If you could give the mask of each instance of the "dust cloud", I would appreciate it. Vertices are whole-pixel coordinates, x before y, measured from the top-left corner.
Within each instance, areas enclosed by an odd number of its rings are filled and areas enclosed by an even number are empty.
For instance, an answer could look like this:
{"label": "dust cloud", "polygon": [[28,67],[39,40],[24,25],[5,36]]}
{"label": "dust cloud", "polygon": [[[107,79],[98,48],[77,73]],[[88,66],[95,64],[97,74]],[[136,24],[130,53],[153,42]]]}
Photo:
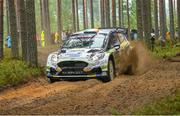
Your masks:
{"label": "dust cloud", "polygon": [[155,61],[150,54],[150,52],[147,48],[145,44],[142,42],[136,42],[132,43],[134,47],[132,51],[133,52],[130,58],[131,58],[131,59],[134,65],[135,63],[136,67],[136,70],[134,70],[135,72],[133,73],[138,74],[143,74],[149,70],[151,67],[152,69],[152,67],[155,62]]}

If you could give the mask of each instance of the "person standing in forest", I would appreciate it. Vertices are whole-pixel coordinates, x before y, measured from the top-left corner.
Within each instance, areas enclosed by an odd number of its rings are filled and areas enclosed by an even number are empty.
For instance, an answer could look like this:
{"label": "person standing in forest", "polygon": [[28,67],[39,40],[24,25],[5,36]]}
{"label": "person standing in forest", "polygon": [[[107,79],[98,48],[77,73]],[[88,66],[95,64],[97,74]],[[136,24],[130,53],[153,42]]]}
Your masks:
{"label": "person standing in forest", "polygon": [[46,32],[42,31],[41,36],[41,46],[44,47],[45,47],[45,33]]}
{"label": "person standing in forest", "polygon": [[67,34],[64,30],[62,33],[62,39],[63,43],[67,38],[67,35],[65,34]]}
{"label": "person standing in forest", "polygon": [[6,39],[6,44],[8,48],[11,48],[12,46],[12,40],[10,35],[8,35],[8,37]]}
{"label": "person standing in forest", "polygon": [[59,35],[57,31],[55,34],[55,36],[54,43],[57,44],[59,43]]}

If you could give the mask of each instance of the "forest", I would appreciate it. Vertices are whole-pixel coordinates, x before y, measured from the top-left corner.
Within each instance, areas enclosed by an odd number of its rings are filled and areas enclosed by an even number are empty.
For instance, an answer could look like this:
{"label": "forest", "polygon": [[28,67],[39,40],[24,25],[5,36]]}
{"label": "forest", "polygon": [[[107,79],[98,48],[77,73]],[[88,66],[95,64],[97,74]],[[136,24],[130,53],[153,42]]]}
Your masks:
{"label": "forest", "polygon": [[[153,115],[174,114],[179,116],[180,100],[180,37],[180,0],[0,0],[0,115],[7,114],[25,115],[30,114],[42,115],[49,114],[88,115],[110,115],[133,114],[144,115],[148,114]],[[129,42],[135,50],[134,55],[136,52],[138,61],[133,60],[137,65],[137,70],[135,74],[131,75],[124,73],[112,82],[103,84],[97,80],[79,81],[61,81],[56,83],[50,84],[46,77],[46,65],[49,54],[59,49],[64,43],[64,38],[70,36],[74,33],[89,29],[117,29],[120,28],[127,30],[125,34]],[[135,60],[135,57],[130,58]]]}
{"label": "forest", "polygon": [[[47,45],[52,43],[53,34],[57,32],[61,36],[63,31],[66,32],[74,32],[85,29],[90,28],[101,28],[105,27],[108,28],[117,27],[128,28],[128,35],[130,36],[130,31],[134,29],[138,31],[138,38],[146,41],[147,45],[150,45],[151,32],[153,31],[157,39],[161,38],[165,40],[168,38],[174,41],[179,37],[180,33],[178,30],[180,26],[179,15],[180,17],[179,8],[179,4],[180,4],[178,0],[152,0],[148,1],[140,0],[94,0],[96,1],[88,0],[58,0],[54,1],[44,0],[37,0],[32,3],[29,3],[33,6],[26,7],[26,1],[15,0],[11,3],[8,2],[8,0],[1,0],[1,33],[1,41],[9,35],[11,35],[13,39],[12,44],[12,57],[19,57],[19,49],[25,47],[30,39],[24,40],[28,35],[25,30],[37,30],[34,32],[30,32],[29,36],[40,38],[41,31],[45,31],[45,37]],[[33,56],[37,57],[37,47],[32,47]],[[1,48],[0,56],[3,57],[3,47],[2,47],[5,42],[1,42]],[[22,51],[22,57],[27,60],[25,51]],[[166,37],[166,32],[170,32],[170,38]],[[33,42],[31,46],[36,46],[37,42]],[[35,59],[34,64],[37,65],[36,58]],[[34,26],[30,27],[32,23]],[[22,46],[20,48],[20,41]],[[29,13],[32,12],[32,14]]]}

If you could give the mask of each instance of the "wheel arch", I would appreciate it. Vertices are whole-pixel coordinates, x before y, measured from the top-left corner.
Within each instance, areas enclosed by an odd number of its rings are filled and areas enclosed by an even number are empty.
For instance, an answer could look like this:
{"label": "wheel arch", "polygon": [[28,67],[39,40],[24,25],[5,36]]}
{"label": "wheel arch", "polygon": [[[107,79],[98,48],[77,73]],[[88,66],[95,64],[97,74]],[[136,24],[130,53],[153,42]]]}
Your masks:
{"label": "wheel arch", "polygon": [[116,72],[115,61],[113,54],[112,53],[109,57],[109,61],[108,59],[109,62],[111,60],[113,63],[113,65]]}

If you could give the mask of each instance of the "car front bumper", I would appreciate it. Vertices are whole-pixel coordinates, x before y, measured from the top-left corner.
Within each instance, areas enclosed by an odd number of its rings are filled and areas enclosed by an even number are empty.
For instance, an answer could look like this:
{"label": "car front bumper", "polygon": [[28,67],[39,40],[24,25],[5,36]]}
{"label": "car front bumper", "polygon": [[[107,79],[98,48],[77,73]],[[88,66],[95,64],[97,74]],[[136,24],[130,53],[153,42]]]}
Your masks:
{"label": "car front bumper", "polygon": [[107,72],[102,72],[101,74],[97,74],[83,75],[52,75],[51,73],[47,73],[47,77],[50,78],[95,78],[106,77],[107,76]]}

